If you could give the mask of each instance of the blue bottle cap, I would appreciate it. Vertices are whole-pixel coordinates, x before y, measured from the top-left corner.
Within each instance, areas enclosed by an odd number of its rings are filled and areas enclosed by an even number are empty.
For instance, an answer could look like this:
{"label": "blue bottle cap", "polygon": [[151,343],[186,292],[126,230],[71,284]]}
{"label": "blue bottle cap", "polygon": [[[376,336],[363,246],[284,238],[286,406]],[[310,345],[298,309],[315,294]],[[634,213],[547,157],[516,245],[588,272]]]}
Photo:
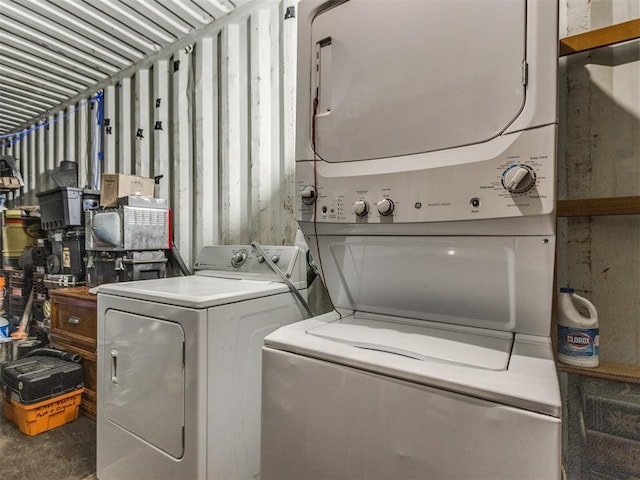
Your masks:
{"label": "blue bottle cap", "polygon": [[560,292],[563,293],[575,293],[575,289],[574,289],[570,287],[562,287],[561,289],[560,287]]}

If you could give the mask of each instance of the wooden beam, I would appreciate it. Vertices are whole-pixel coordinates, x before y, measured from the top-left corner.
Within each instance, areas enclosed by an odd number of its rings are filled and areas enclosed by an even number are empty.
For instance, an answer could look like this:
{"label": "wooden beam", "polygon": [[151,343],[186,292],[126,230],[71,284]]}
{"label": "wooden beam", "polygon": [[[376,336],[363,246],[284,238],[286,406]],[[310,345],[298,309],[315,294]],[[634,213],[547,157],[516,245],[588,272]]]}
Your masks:
{"label": "wooden beam", "polygon": [[559,56],[564,56],[589,50],[610,45],[640,38],[640,19],[633,20],[579,34],[561,39],[560,41]]}
{"label": "wooden beam", "polygon": [[640,196],[630,196],[628,197],[616,197],[604,198],[580,199],[558,200],[557,205],[557,217],[590,216],[619,215],[629,215],[640,214]]}
{"label": "wooden beam", "polygon": [[571,374],[576,374],[605,379],[633,383],[640,383],[640,366],[607,362],[600,362],[600,366],[593,368],[589,368],[567,365],[561,363],[557,363],[557,368],[559,372],[563,372]]}

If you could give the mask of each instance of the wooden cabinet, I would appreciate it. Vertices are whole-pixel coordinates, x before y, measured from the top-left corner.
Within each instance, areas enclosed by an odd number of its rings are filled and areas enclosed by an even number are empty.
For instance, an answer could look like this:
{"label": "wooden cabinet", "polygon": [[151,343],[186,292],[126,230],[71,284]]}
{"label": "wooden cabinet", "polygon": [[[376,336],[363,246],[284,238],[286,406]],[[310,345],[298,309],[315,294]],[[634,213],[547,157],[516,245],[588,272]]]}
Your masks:
{"label": "wooden cabinet", "polygon": [[92,419],[96,419],[97,391],[97,358],[96,354],[97,344],[97,296],[88,293],[88,287],[71,287],[73,288],[53,289],[49,291],[51,300],[51,331],[50,338],[52,346],[81,356],[84,375],[84,391],[80,408],[81,412]]}

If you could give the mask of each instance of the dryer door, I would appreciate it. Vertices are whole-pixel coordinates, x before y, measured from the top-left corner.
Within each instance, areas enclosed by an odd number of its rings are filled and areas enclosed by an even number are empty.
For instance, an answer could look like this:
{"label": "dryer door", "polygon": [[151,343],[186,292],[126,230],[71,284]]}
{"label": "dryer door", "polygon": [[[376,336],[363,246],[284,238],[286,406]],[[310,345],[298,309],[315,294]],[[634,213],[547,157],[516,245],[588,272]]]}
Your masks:
{"label": "dryer door", "polygon": [[321,158],[330,162],[360,160],[413,154],[484,142],[500,134],[516,119],[525,102],[524,73],[526,29],[526,1],[482,0],[403,0],[381,1],[350,0],[318,15],[312,23],[312,57],[311,104],[317,94],[318,103],[315,114],[316,151]]}
{"label": "dryer door", "polygon": [[184,452],[183,438],[185,402],[184,353],[184,332],[179,324],[111,309],[105,313],[105,339],[104,360],[111,364],[105,368],[104,382],[100,385],[106,417],[112,422],[175,458],[181,458]]}

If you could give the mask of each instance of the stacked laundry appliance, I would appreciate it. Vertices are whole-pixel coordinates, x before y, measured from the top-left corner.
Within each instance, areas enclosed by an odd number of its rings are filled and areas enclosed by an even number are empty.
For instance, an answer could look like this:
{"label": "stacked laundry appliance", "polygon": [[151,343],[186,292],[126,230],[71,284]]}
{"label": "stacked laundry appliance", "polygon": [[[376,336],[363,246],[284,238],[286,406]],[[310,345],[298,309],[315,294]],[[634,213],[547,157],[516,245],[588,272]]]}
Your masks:
{"label": "stacked laundry appliance", "polygon": [[471,2],[391,0],[302,0],[298,7],[296,178],[298,192],[297,218],[334,305],[333,312],[280,328],[264,339],[261,479],[432,478],[560,478],[561,403],[550,338],[555,239],[555,160],[557,120],[557,2],[549,0],[486,0]]}

